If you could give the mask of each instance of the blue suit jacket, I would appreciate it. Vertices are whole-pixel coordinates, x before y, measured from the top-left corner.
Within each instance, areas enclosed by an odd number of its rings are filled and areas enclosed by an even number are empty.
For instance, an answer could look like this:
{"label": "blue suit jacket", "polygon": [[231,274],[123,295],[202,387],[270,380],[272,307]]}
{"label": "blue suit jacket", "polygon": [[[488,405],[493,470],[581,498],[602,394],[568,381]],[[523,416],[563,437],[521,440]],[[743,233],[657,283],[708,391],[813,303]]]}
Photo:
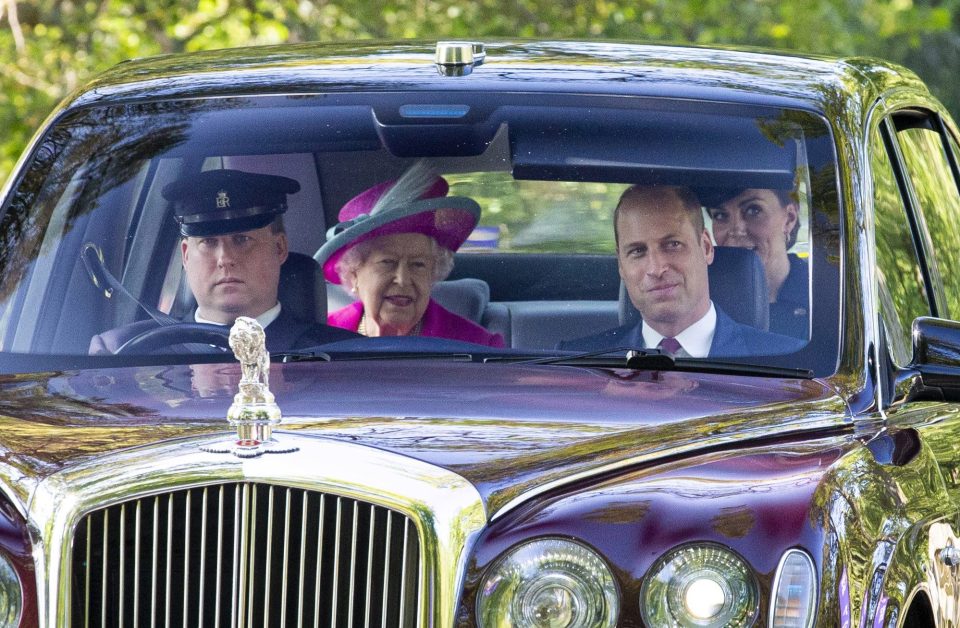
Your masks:
{"label": "blue suit jacket", "polygon": [[790,264],[790,270],[777,296],[777,301],[770,304],[770,331],[802,339],[806,339],[809,333],[809,307],[808,303],[809,273],[808,262],[791,253],[788,257]]}
{"label": "blue suit jacket", "polygon": [[[763,331],[735,321],[720,309],[716,307],[717,319],[713,340],[709,352],[709,357],[731,357],[790,353],[803,347],[805,343],[795,338]],[[622,347],[645,348],[641,329],[642,322],[627,326],[622,326],[593,335],[562,342],[558,345],[558,349],[589,352]]]}

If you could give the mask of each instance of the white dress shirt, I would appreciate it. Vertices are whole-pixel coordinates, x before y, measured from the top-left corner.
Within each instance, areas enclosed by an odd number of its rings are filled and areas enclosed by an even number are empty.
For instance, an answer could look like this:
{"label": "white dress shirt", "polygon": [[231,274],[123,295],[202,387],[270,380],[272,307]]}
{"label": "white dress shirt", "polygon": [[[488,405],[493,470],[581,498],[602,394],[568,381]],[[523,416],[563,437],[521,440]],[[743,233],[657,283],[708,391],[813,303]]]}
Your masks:
{"label": "white dress shirt", "polygon": [[[704,358],[708,356],[716,328],[717,314],[712,300],[707,313],[700,319],[674,337],[681,344],[681,350],[674,357],[685,357]],[[664,336],[652,328],[644,321],[642,325],[642,335],[646,348],[657,348]]]}
{"label": "white dress shirt", "polygon": [[[276,305],[266,311],[259,316],[254,318],[264,329],[278,317],[281,311],[281,305],[278,301]],[[222,325],[224,324],[207,320],[200,317],[197,310],[194,317],[197,323],[204,323],[218,325]]]}

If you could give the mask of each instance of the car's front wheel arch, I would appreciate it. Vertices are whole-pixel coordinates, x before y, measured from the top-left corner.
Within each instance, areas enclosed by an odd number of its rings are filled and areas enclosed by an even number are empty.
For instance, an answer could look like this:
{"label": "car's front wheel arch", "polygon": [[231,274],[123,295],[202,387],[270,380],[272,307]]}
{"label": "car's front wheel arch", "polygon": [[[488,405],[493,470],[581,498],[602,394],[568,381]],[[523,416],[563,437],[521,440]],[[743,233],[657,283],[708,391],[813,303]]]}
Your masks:
{"label": "car's front wheel arch", "polygon": [[925,591],[919,590],[911,600],[903,621],[900,628],[936,628],[936,623],[930,602]]}

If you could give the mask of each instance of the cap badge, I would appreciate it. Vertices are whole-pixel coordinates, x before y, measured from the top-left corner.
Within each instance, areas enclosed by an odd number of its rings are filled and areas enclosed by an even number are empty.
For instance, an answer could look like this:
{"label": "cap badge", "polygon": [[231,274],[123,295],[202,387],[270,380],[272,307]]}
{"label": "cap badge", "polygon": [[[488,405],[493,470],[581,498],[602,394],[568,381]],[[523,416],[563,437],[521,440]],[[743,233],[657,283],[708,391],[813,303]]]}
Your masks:
{"label": "cap badge", "polygon": [[226,208],[230,207],[230,198],[225,190],[220,190],[217,195],[216,200],[216,204],[217,208]]}
{"label": "cap badge", "polygon": [[281,444],[272,434],[272,428],[281,423],[281,412],[269,388],[269,355],[265,347],[265,333],[257,320],[247,317],[238,317],[230,331],[229,343],[241,365],[242,376],[237,393],[227,415],[228,422],[237,429],[236,440],[201,446],[202,450],[213,453],[232,453],[239,458],[254,458],[266,453],[287,453],[297,451],[299,447]]}

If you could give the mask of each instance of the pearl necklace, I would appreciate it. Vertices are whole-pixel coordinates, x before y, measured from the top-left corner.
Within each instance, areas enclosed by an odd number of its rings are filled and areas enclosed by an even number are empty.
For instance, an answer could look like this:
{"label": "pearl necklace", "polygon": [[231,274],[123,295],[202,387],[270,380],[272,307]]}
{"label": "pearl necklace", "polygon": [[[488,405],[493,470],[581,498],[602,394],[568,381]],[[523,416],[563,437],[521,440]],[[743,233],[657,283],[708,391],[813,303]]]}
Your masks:
{"label": "pearl necklace", "polygon": [[[366,328],[366,316],[365,311],[361,317],[357,330],[359,334],[364,336],[368,336]],[[421,332],[422,324],[422,317],[416,324],[409,334],[405,335],[412,336],[419,336]]]}

